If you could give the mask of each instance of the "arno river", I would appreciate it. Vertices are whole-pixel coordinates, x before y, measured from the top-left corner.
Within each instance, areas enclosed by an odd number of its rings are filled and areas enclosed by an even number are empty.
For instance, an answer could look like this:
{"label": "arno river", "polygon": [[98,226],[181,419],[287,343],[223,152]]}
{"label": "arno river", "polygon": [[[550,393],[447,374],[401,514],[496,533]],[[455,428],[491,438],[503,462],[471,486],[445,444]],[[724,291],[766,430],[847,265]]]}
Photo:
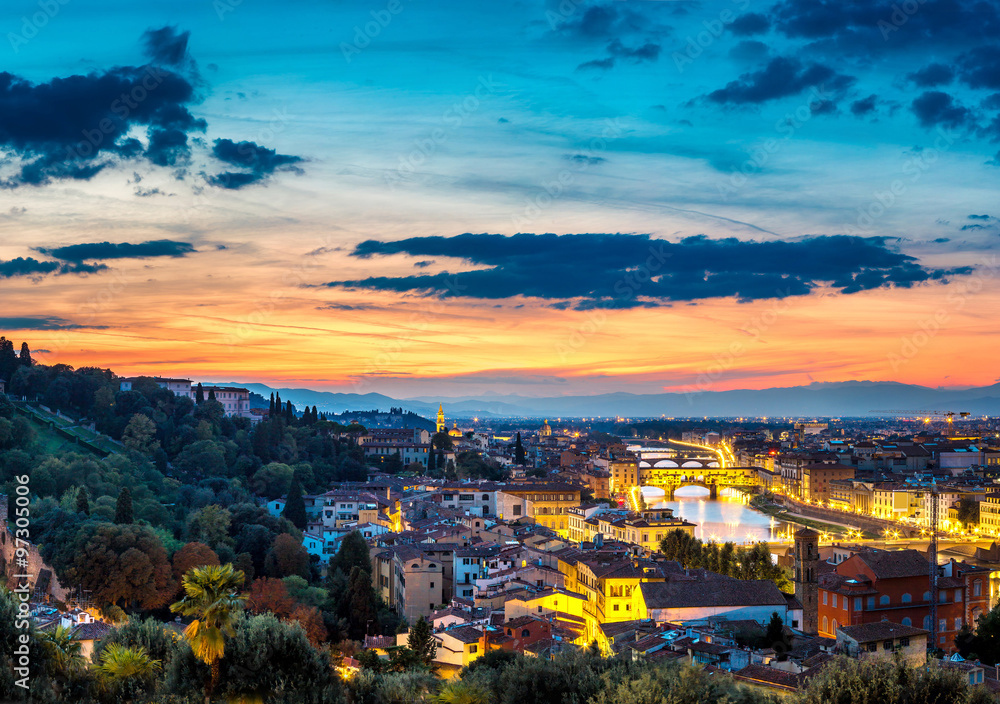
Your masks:
{"label": "arno river", "polygon": [[776,541],[780,535],[788,535],[789,524],[758,512],[747,505],[740,498],[721,496],[716,500],[712,500],[706,495],[700,495],[698,487],[686,487],[677,491],[674,501],[664,501],[655,491],[647,488],[643,491],[645,499],[650,508],[665,507],[673,509],[675,515],[697,524],[696,537],[706,541],[714,539],[719,542],[731,541],[735,543],[753,542],[761,540]]}

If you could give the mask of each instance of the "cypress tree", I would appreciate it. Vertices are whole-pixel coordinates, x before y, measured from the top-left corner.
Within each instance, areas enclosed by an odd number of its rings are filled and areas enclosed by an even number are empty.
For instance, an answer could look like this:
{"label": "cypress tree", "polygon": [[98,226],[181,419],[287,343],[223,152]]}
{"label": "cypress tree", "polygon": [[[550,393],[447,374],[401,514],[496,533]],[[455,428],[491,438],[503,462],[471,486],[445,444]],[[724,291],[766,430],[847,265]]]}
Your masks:
{"label": "cypress tree", "polygon": [[281,515],[292,523],[301,530],[305,530],[307,523],[307,514],[301,487],[298,479],[293,477],[287,496],[285,507]]}
{"label": "cypress tree", "polygon": [[20,365],[30,367],[33,363],[31,357],[29,348],[27,342],[22,342],[19,359]]}
{"label": "cypress tree", "polygon": [[196,388],[196,403],[199,404],[203,403],[205,399],[203,387],[199,381]]}
{"label": "cypress tree", "polygon": [[312,410],[311,417],[311,421],[312,423],[316,423],[319,419],[318,411],[316,405],[313,405]]}
{"label": "cypress tree", "polygon": [[436,470],[436,455],[432,447],[428,450],[427,465],[427,471],[428,475],[432,475]]}
{"label": "cypress tree", "polygon": [[81,512],[88,516],[90,515],[89,500],[89,496],[86,487],[80,487],[77,492],[76,509],[77,513]]}
{"label": "cypress tree", "polygon": [[287,401],[285,408],[285,419],[288,424],[292,423],[294,419],[294,413],[293,406],[291,401]]}
{"label": "cypress tree", "polygon": [[424,665],[430,665],[436,655],[437,649],[437,643],[433,636],[430,622],[425,617],[421,615],[410,630],[407,641],[407,646]]}
{"label": "cypress tree", "polygon": [[209,391],[208,400],[215,401],[217,401],[214,387],[209,389]]}
{"label": "cypress tree", "polygon": [[127,487],[123,487],[118,495],[114,520],[115,524],[130,524],[134,522],[133,515],[133,510],[131,492]]}
{"label": "cypress tree", "polygon": [[444,454],[443,450],[438,450],[436,461],[436,465],[442,472],[445,468],[445,461]]}
{"label": "cypress tree", "polygon": [[269,416],[273,416],[275,409],[275,397],[274,392],[271,392],[270,397],[269,412]]}

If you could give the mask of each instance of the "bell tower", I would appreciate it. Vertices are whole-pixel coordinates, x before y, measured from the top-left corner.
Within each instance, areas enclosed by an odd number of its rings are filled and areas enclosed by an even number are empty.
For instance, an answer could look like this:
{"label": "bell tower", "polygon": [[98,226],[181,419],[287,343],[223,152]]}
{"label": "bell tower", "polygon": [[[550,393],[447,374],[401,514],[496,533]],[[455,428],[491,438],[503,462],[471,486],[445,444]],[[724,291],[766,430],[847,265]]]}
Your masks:
{"label": "bell tower", "polygon": [[818,633],[818,598],[819,534],[815,531],[808,528],[803,528],[794,534],[794,571],[793,580],[796,599],[803,605],[803,614],[800,628],[805,634],[814,635]]}
{"label": "bell tower", "polygon": [[437,421],[436,432],[438,433],[447,432],[447,426],[446,428],[445,418],[443,410],[443,404],[440,404],[437,416]]}

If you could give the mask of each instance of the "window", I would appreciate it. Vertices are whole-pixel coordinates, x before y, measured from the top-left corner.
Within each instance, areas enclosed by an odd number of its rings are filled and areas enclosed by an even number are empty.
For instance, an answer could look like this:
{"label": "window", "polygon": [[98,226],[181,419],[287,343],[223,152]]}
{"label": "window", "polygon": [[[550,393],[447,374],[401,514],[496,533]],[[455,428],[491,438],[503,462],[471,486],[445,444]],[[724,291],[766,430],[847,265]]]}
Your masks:
{"label": "window", "polygon": [[523,629],[521,633],[522,638],[523,637],[529,637],[530,633],[529,629]]}
{"label": "window", "polygon": [[513,506],[513,510],[512,512],[514,516],[520,516],[521,514],[522,509],[521,505],[518,504]]}
{"label": "window", "polygon": [[832,633],[836,634],[838,627],[839,629],[839,624],[837,620],[838,619],[833,619],[832,624]]}
{"label": "window", "polygon": [[868,652],[876,652],[877,650],[877,643],[872,642],[874,643],[871,643],[867,644],[866,648]]}
{"label": "window", "polygon": [[823,594],[823,604],[826,605],[827,605],[828,601],[828,595],[826,591],[824,591]]}
{"label": "window", "polygon": [[931,601],[931,593],[930,591],[926,591],[923,596],[923,600],[927,602]]}
{"label": "window", "polygon": [[954,602],[959,604],[962,600],[962,590],[960,589],[956,589],[955,591]]}
{"label": "window", "polygon": [[947,591],[942,589],[939,593],[939,602],[944,604],[947,600]]}
{"label": "window", "polygon": [[904,637],[899,639],[899,647],[908,647],[909,645],[909,639],[908,637]]}
{"label": "window", "polygon": [[613,611],[619,611],[619,604],[614,604],[613,609]]}
{"label": "window", "polygon": [[832,596],[832,606],[833,608],[837,608],[838,602],[838,598],[837,594],[834,593]]}
{"label": "window", "polygon": [[904,617],[901,622],[902,625],[907,626],[912,626],[912,620],[908,617]]}
{"label": "window", "polygon": [[862,609],[862,598],[860,597],[855,597],[854,600],[854,610],[857,611],[861,611]]}
{"label": "window", "polygon": [[892,650],[893,646],[893,641],[891,640],[887,640],[883,642],[883,650],[889,651]]}
{"label": "window", "polygon": [[982,595],[982,580],[976,579],[973,583],[973,596],[977,596],[977,597]]}
{"label": "window", "polygon": [[905,604],[911,603],[912,602],[912,598],[910,594],[908,593],[904,593],[901,598],[901,602]]}
{"label": "window", "polygon": [[963,620],[961,617],[957,617],[956,619],[955,617],[955,630],[957,631],[961,629],[962,627]]}
{"label": "window", "polygon": [[875,598],[873,597],[868,597],[867,602],[867,609],[871,610],[875,608]]}
{"label": "window", "polygon": [[931,620],[930,616],[925,616],[923,620],[923,627],[924,629],[929,631],[931,628]]}
{"label": "window", "polygon": [[945,619],[940,619],[939,621],[939,625],[938,629],[939,633],[943,633],[943,632],[947,631],[947,620]]}
{"label": "window", "polygon": [[829,632],[828,627],[828,619],[825,615],[823,618],[823,631],[825,632]]}
{"label": "window", "polygon": [[469,652],[472,653],[477,653],[478,649],[478,645],[476,644],[471,644],[469,647]]}
{"label": "window", "polygon": [[889,605],[890,601],[890,599],[888,595],[882,595],[879,599],[879,605],[881,606],[885,606]]}
{"label": "window", "polygon": [[489,496],[487,494],[483,494],[482,496],[482,500],[484,501],[488,501],[489,500]]}
{"label": "window", "polygon": [[540,613],[542,613],[542,608],[543,608],[540,604],[537,608],[537,612]]}

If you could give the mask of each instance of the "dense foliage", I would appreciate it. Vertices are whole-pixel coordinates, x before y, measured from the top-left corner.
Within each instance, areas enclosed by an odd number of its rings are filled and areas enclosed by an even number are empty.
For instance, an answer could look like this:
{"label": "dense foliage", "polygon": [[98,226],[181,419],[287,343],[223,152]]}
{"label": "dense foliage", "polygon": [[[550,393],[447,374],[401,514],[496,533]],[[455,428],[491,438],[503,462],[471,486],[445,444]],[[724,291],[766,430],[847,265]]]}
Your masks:
{"label": "dense foliage", "polygon": [[783,592],[792,592],[792,586],[787,574],[782,568],[773,563],[770,551],[766,543],[756,543],[750,546],[738,546],[729,541],[723,544],[712,542],[704,543],[680,528],[667,533],[660,543],[660,550],[668,560],[675,560],[685,568],[704,568],[716,573],[744,580],[773,580]]}

